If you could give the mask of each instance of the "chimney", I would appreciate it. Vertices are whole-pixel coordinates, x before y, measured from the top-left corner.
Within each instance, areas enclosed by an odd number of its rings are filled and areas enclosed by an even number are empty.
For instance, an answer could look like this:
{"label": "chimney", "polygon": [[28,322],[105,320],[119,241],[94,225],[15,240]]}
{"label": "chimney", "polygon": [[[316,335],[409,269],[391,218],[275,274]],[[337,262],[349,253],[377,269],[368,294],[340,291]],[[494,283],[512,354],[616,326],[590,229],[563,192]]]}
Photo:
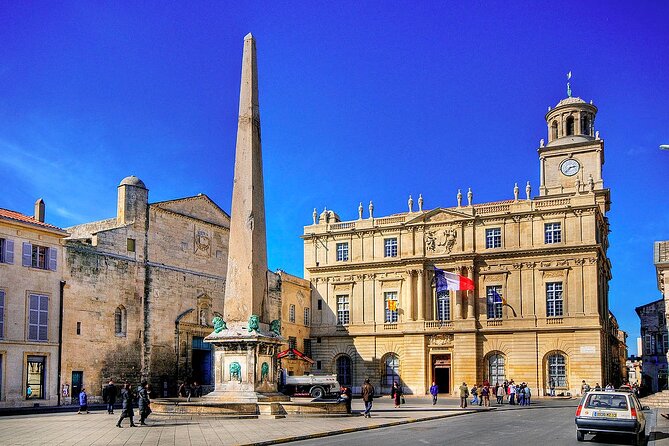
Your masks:
{"label": "chimney", "polygon": [[39,221],[40,222],[44,222],[45,218],[45,205],[44,200],[40,198],[35,202],[34,215],[35,220]]}

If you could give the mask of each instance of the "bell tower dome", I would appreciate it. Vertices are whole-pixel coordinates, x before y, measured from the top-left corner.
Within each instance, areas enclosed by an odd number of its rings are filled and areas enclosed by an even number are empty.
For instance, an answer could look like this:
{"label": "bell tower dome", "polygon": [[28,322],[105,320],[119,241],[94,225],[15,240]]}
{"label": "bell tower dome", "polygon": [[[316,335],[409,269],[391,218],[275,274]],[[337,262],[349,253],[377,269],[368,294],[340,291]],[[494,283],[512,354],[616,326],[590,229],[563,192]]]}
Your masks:
{"label": "bell tower dome", "polygon": [[548,132],[547,144],[542,140],[538,150],[540,161],[540,196],[574,195],[604,190],[604,184],[602,176],[602,169],[604,162],[604,144],[594,127],[595,119],[598,109],[592,102],[588,103],[579,97],[572,97],[568,86],[568,97],[559,101],[554,108],[550,107],[545,116]]}

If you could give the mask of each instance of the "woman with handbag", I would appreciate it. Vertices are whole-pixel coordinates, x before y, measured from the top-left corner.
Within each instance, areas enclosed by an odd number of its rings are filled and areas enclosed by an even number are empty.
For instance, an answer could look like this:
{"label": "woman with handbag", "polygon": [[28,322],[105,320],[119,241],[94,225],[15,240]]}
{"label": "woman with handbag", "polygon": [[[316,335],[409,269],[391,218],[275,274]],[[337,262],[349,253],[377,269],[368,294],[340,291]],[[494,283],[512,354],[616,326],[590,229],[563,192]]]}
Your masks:
{"label": "woman with handbag", "polygon": [[403,398],[402,396],[403,394],[401,388],[396,381],[395,383],[394,381],[391,391],[391,396],[394,400],[395,408],[399,408]]}

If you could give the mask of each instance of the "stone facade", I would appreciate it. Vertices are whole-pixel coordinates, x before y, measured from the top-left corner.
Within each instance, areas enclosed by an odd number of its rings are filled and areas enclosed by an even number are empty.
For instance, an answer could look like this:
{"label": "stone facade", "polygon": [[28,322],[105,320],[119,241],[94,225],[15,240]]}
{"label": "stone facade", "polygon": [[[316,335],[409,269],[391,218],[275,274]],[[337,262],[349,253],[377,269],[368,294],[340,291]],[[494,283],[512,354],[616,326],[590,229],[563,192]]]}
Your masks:
{"label": "stone facade", "polygon": [[[654,243],[654,262],[656,269],[658,290],[662,293],[665,303],[665,314],[669,319],[669,292],[669,241],[660,241]],[[669,352],[667,352],[668,359],[669,361]],[[669,323],[665,325],[669,327]]]}
{"label": "stone facade", "polygon": [[[12,211],[0,209],[0,407],[15,407],[39,405],[57,405],[60,400],[58,375],[62,263],[61,258],[65,231],[44,222],[44,203],[38,199],[34,218]],[[27,385],[31,388],[32,396],[27,396]]]}
{"label": "stone facade", "polygon": [[102,385],[110,379],[135,383],[144,378],[151,382],[156,396],[175,394],[177,380],[189,379],[213,386],[213,355],[209,346],[202,341],[212,330],[211,320],[216,313],[222,314],[228,250],[229,216],[205,195],[148,204],[148,191],[143,182],[135,177],[128,177],[118,186],[118,210],[116,218],[76,226],[68,229],[71,235],[67,240],[65,250],[65,301],[62,370],[63,380],[71,386],[73,398],[84,384],[94,401],[101,393]]}
{"label": "stone facade", "polygon": [[[296,349],[310,358],[312,349],[310,335],[311,313],[311,289],[310,282],[282,271],[279,272],[281,279],[281,298],[282,334],[284,341],[280,349],[284,351],[291,347]],[[281,367],[290,375],[303,375],[312,369],[311,363],[297,357],[288,356],[281,359]]]}
{"label": "stone facade", "polygon": [[[603,186],[602,171],[604,143],[592,127],[597,108],[577,98],[566,98],[545,116],[550,130],[559,127],[538,149],[541,178],[539,196],[532,198],[529,181],[523,198],[517,185],[512,200],[474,205],[472,191],[457,194],[455,207],[424,210],[422,196],[417,199],[418,210],[410,196],[407,212],[379,218],[373,215],[373,202],[369,204],[367,218],[361,202],[356,220],[342,222],[335,212],[325,209],[320,215],[314,210],[313,223],[303,229],[305,276],[312,284],[312,320],[313,356],[324,373],[337,373],[341,383],[352,383],[355,391],[367,376],[384,393],[398,379],[408,393],[425,394],[432,380],[436,380],[442,393],[454,394],[458,384],[509,379],[528,382],[536,396],[546,394],[552,380],[558,393],[579,394],[581,380],[601,383],[620,379],[620,368],[613,370],[612,343],[616,342],[610,328],[608,293],[611,265],[607,255],[609,226],[606,216],[610,203],[610,191]],[[435,267],[468,277],[475,282],[475,290],[436,295],[433,279]],[[504,303],[496,302],[493,289],[504,299]]]}
{"label": "stone facade", "polygon": [[642,352],[643,374],[643,385],[646,390],[653,393],[667,389],[668,379],[667,360],[666,356],[669,350],[669,338],[667,332],[665,303],[663,298],[645,305],[635,308],[641,322]]}

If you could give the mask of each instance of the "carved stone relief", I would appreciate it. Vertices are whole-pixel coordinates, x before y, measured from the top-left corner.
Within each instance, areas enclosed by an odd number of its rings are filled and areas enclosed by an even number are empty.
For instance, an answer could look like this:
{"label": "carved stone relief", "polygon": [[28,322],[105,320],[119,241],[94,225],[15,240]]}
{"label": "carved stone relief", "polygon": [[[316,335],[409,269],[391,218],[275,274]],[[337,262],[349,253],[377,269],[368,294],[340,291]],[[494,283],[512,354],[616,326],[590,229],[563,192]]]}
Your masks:
{"label": "carved stone relief", "polygon": [[457,229],[439,229],[437,230],[426,232],[426,247],[428,251],[436,253],[450,253],[454,247],[457,237]]}
{"label": "carved stone relief", "polygon": [[203,256],[210,256],[211,246],[211,238],[209,232],[206,230],[201,228],[195,230],[194,237],[194,253]]}
{"label": "carved stone relief", "polygon": [[453,335],[451,334],[435,334],[437,335],[432,335],[429,339],[429,345],[433,345],[438,346],[450,344],[453,342]]}

